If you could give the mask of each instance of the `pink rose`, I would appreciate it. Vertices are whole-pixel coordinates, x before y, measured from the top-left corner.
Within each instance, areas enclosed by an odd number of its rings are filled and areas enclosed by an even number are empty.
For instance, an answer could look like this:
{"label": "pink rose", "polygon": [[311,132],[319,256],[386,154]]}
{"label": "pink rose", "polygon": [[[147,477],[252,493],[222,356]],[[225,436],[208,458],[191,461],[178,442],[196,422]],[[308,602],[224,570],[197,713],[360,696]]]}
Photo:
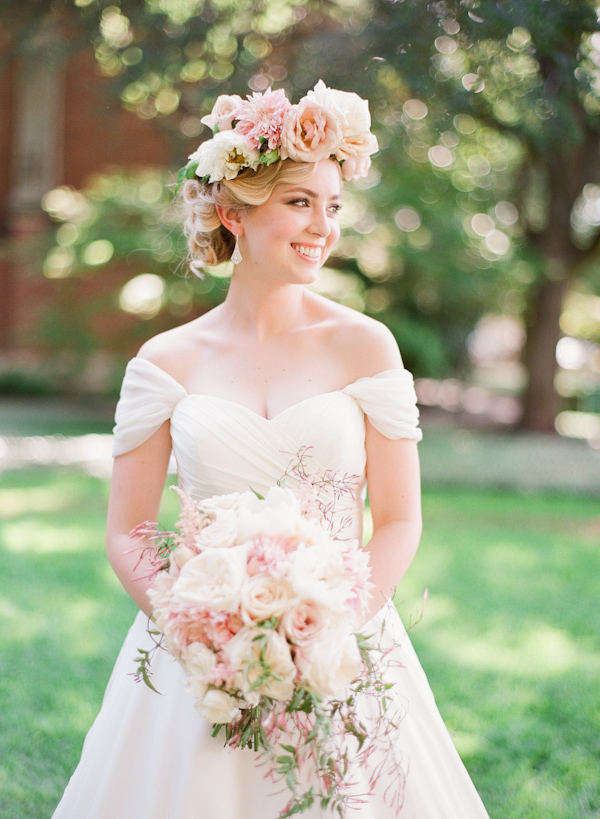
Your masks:
{"label": "pink rose", "polygon": [[241,97],[237,95],[220,95],[217,99],[210,115],[203,117],[200,121],[213,130],[216,124],[219,131],[232,130],[232,123],[236,111],[243,102]]}
{"label": "pink rose", "polygon": [[312,640],[315,636],[321,632],[326,622],[325,614],[322,608],[312,601],[306,601],[290,607],[284,614],[281,621],[281,628],[291,643],[301,646]]}
{"label": "pink rose", "polygon": [[304,97],[297,106],[292,106],[285,117],[281,137],[281,156],[300,162],[316,162],[335,154],[340,144],[342,136],[340,124],[335,115],[319,104]]}
{"label": "pink rose", "polygon": [[371,159],[368,155],[364,157],[350,157],[344,160],[341,166],[342,173],[344,180],[349,181],[366,176],[371,164]]}

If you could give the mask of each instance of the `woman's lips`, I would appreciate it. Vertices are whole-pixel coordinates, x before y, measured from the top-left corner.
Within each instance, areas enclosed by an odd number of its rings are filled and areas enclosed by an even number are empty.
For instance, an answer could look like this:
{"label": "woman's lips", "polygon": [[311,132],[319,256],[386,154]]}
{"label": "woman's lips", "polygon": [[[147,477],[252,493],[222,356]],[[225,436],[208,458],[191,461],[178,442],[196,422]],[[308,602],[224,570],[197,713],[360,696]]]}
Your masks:
{"label": "woman's lips", "polygon": [[292,248],[305,260],[314,263],[320,261],[323,249],[321,246],[314,246],[298,244],[292,244]]}

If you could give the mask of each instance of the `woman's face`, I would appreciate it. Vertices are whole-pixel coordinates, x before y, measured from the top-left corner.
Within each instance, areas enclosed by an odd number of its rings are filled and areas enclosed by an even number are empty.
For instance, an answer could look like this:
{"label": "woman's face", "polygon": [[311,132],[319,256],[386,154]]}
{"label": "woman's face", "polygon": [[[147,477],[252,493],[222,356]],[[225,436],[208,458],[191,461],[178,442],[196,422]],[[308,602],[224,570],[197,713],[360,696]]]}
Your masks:
{"label": "woman's face", "polygon": [[341,175],[334,161],[325,159],[317,163],[314,174],[307,181],[277,186],[266,203],[242,214],[243,236],[240,240],[240,247],[244,260],[255,268],[280,280],[289,282],[310,283],[316,279],[319,268],[323,265],[337,241],[340,233],[338,218],[341,194]]}

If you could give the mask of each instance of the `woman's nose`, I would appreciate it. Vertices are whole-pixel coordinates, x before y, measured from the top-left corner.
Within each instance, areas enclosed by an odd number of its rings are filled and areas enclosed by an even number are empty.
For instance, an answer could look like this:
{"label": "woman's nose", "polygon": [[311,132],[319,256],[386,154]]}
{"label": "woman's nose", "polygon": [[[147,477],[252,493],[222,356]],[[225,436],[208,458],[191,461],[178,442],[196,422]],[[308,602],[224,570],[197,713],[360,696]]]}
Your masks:
{"label": "woman's nose", "polygon": [[313,218],[311,226],[311,231],[325,238],[331,233],[331,226],[326,211],[316,208],[313,212]]}

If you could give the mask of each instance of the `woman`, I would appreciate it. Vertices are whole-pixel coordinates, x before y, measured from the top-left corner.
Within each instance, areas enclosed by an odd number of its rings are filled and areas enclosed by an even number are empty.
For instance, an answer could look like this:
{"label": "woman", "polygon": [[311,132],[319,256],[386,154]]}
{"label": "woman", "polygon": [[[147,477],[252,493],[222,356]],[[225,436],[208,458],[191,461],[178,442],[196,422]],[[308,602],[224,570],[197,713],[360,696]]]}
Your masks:
{"label": "woman", "polygon": [[[225,749],[196,711],[183,686],[183,672],[164,651],[154,655],[154,681],[162,696],[134,683],[131,674],[138,648],[149,645],[145,627],[152,608],[131,547],[129,531],[143,520],[156,520],[172,447],[177,460],[180,486],[200,497],[272,486],[283,475],[292,453],[310,445],[315,467],[360,475],[360,490],[368,483],[374,533],[368,545],[373,583],[369,631],[385,622],[385,639],[396,644],[388,673],[396,699],[408,711],[401,724],[400,743],[406,776],[402,816],[408,819],[485,819],[487,814],[447,734],[423,672],[389,600],[416,552],[421,528],[415,395],[392,335],[378,322],[324,299],[309,289],[339,238],[338,214],[343,179],[366,174],[375,145],[366,104],[355,95],[330,90],[321,83],[295,107],[278,90],[249,98],[220,97],[207,122],[218,132],[193,155],[183,172],[186,231],[194,264],[218,264],[231,256],[236,265],[225,302],[194,321],[149,340],[129,364],[117,412],[114,467],[108,513],[107,541],[109,558],[124,587],[141,609],[118,660],[99,716],[87,737],[81,760],[54,817],[60,819],[275,819],[285,802],[255,765],[252,751]],[[363,819],[385,819],[396,814],[377,791],[355,813]],[[358,492],[353,507],[353,534],[361,537],[362,497]],[[324,816],[315,806],[304,816]]]}

